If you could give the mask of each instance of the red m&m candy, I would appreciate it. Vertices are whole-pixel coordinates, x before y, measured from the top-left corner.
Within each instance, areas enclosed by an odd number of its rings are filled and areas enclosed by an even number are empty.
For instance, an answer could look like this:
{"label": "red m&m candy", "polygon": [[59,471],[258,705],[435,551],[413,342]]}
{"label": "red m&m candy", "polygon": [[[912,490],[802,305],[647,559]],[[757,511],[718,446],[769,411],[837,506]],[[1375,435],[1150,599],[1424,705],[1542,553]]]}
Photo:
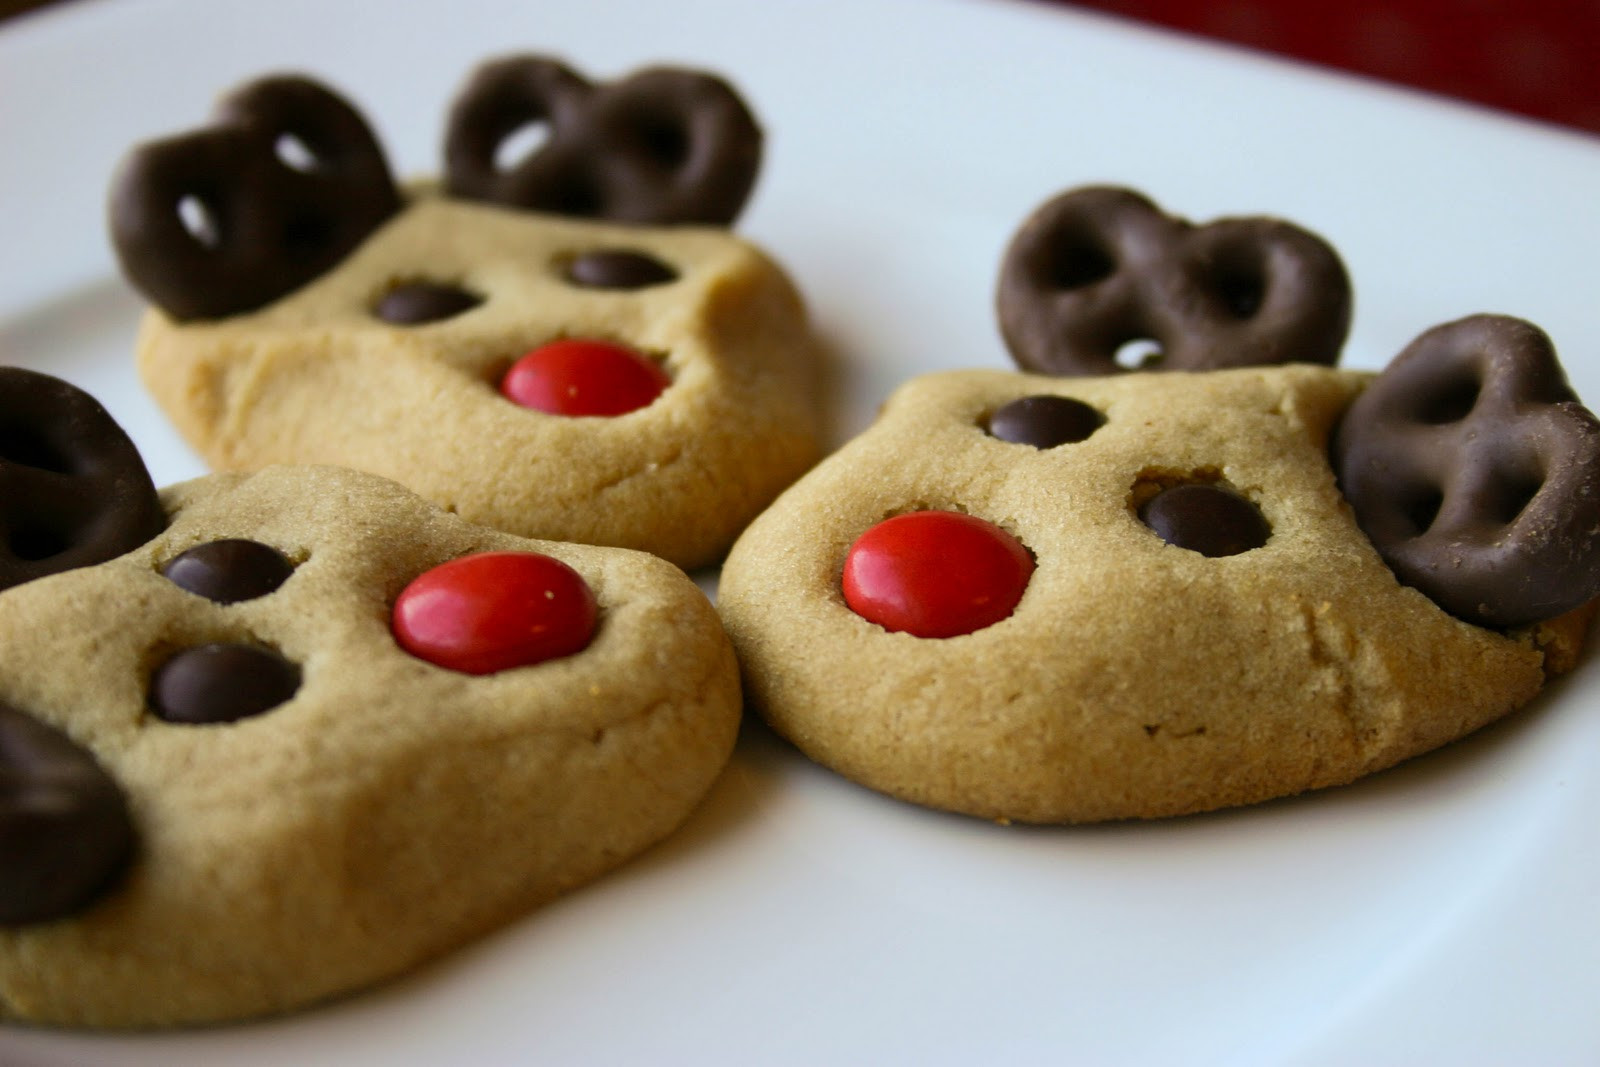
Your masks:
{"label": "red m&m candy", "polygon": [[573,654],[586,647],[594,634],[598,611],[592,591],[572,568],[546,555],[522,552],[491,552],[461,557],[419,575],[400,593],[392,613],[392,630],[398,643],[408,652],[440,667],[472,674],[486,674]]}
{"label": "red m&m candy", "polygon": [[565,338],[542,346],[519,358],[502,379],[500,389],[505,397],[521,406],[553,414],[572,416],[617,416],[649,405],[670,385],[671,379],[657,362],[625,346],[605,341]]}
{"label": "red m&m candy", "polygon": [[842,581],[844,598],[853,612],[887,629],[930,638],[958,636],[986,627],[1012,614],[1035,568],[1031,555],[1016,538],[994,524],[960,513],[934,510],[906,513],[876,524],[859,537],[847,554]]}

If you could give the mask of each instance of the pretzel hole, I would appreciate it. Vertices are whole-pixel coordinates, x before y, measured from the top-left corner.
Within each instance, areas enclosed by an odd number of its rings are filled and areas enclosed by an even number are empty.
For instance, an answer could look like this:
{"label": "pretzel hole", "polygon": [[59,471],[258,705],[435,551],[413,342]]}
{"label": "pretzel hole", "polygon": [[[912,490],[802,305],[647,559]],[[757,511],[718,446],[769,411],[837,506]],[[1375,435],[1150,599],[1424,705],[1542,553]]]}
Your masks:
{"label": "pretzel hole", "polygon": [[221,243],[220,231],[215,213],[198,195],[187,195],[179,199],[176,210],[179,222],[192,239],[207,249],[216,249]]}
{"label": "pretzel hole", "polygon": [[1421,535],[1430,529],[1438,515],[1443,503],[1443,494],[1437,487],[1430,486],[1418,488],[1403,496],[1398,502],[1401,515],[1412,528],[1414,536]]}
{"label": "pretzel hole", "polygon": [[604,201],[598,188],[588,177],[578,174],[565,175],[549,189],[548,194],[542,201],[543,209],[553,213],[581,217],[597,217],[603,213]]}
{"label": "pretzel hole", "polygon": [[24,520],[11,527],[7,535],[7,546],[12,556],[17,560],[30,562],[42,560],[56,556],[72,547],[74,540],[69,532],[53,526]]}
{"label": "pretzel hole", "polygon": [[59,474],[73,474],[77,472],[77,465],[69,453],[61,449],[52,441],[24,427],[11,426],[0,432],[0,459],[18,465]]}
{"label": "pretzel hole", "polygon": [[304,212],[290,215],[285,221],[281,234],[282,247],[291,257],[299,259],[314,258],[328,248],[335,236],[334,227],[327,217],[318,213]]}
{"label": "pretzel hole", "polygon": [[690,141],[684,126],[675,116],[659,113],[642,113],[634,116],[629,125],[629,135],[638,149],[666,169],[676,171],[688,157]]}
{"label": "pretzel hole", "polygon": [[530,120],[513,129],[499,141],[494,152],[493,163],[495,169],[503,173],[515,170],[541,150],[550,139],[550,125],[542,120]]}
{"label": "pretzel hole", "polygon": [[1134,371],[1156,369],[1164,359],[1164,353],[1160,345],[1156,340],[1148,338],[1137,338],[1125,342],[1118,347],[1114,355],[1114,360],[1117,365],[1125,369]]}
{"label": "pretzel hole", "polygon": [[1485,502],[1488,515],[1501,525],[1510,525],[1518,519],[1543,486],[1543,479],[1535,475],[1521,474],[1503,478],[1490,499]]}
{"label": "pretzel hole", "polygon": [[1418,405],[1414,413],[1415,420],[1426,424],[1439,425],[1453,423],[1464,419],[1474,408],[1481,389],[1481,383],[1472,378],[1462,378],[1446,384],[1443,388],[1429,392],[1418,398]]}
{"label": "pretzel hole", "polygon": [[1049,258],[1045,265],[1045,277],[1052,286],[1062,289],[1075,289],[1100,282],[1114,274],[1118,265],[1113,256],[1087,233],[1067,233],[1049,251]]}
{"label": "pretzel hole", "polygon": [[1235,256],[1226,261],[1218,263],[1213,282],[1221,306],[1236,319],[1244,320],[1253,317],[1263,304],[1266,290],[1266,281],[1257,263]]}
{"label": "pretzel hole", "polygon": [[319,158],[303,139],[292,133],[282,133],[274,143],[274,152],[280,162],[290,169],[300,173],[311,173],[319,167]]}

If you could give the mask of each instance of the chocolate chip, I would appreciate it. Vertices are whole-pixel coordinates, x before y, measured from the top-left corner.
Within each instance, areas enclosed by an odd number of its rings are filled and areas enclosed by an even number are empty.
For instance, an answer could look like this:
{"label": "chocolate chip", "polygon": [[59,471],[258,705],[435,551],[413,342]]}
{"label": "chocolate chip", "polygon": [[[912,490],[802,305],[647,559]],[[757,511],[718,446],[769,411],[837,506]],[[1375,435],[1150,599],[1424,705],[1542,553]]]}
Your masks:
{"label": "chocolate chip", "polygon": [[[1285,221],[1263,217],[1221,219],[1201,227],[1162,212],[1152,201],[1129,189],[1086,186],[1060,195],[1035,211],[1014,236],[1002,263],[996,302],[1001,329],[1014,360],[1026,369],[1056,375],[1097,375],[1139,370],[1195,370],[1295,362],[1335,364],[1348,329],[1352,303],[1350,283],[1339,256],[1320,237]],[[1142,358],[1152,348],[1160,355],[1154,364]],[[1140,360],[1132,360],[1127,346],[1135,341]]]}
{"label": "chocolate chip", "polygon": [[1194,483],[1175,486],[1161,491],[1144,503],[1139,512],[1139,518],[1167,543],[1211,557],[1236,555],[1263,546],[1270,535],[1270,527],[1254,504],[1235,492],[1215,485]]}
{"label": "chocolate chip", "polygon": [[673,282],[678,276],[675,270],[647,253],[617,249],[603,249],[582,253],[571,261],[565,273],[567,280],[580,287],[621,290],[634,290]]}
{"label": "chocolate chip", "polygon": [[1509,627],[1554,618],[1600,595],[1600,422],[1573,395],[1549,338],[1535,325],[1503,315],[1475,315],[1427,330],[1399,354],[1350,407],[1337,430],[1331,452],[1341,487],[1363,531],[1400,581],[1423,592],[1444,610],[1480,626]]}
{"label": "chocolate chip", "polygon": [[243,539],[225,539],[198,545],[173,558],[162,567],[161,573],[180,588],[218,603],[227,604],[255,598],[275,591],[293,572],[293,564],[275,549],[255,541]]}
{"label": "chocolate chip", "polygon": [[427,282],[415,282],[400,285],[386,292],[373,309],[373,314],[381,320],[396,325],[417,325],[448,319],[479,306],[483,301],[480,296],[458,286]]}
{"label": "chocolate chip", "polygon": [[[177,320],[216,319],[263,307],[329,271],[403,205],[376,137],[360,113],[329,88],[303,77],[277,76],[254,81],[224,98],[205,129],[139,146],[124,161],[112,191],[110,215],[113,244],[125,276],[151,301]],[[286,143],[299,146],[296,152],[282,151]]]}
{"label": "chocolate chip", "polygon": [[[708,73],[673,67],[646,68],[614,82],[595,84],[554,58],[520,54],[492,61],[477,69],[451,108],[446,139],[446,187],[450,195],[532,210],[642,224],[729,224],[738,216],[752,190],[760,165],[763,134],[744,102],[728,83]],[[510,166],[502,166],[502,147],[530,125],[544,127],[543,143]]]}
{"label": "chocolate chip", "polygon": [[989,418],[988,433],[1001,440],[1046,449],[1087,439],[1105,420],[1094,407],[1072,398],[1046,394],[1023,397],[1010,402],[997,409]]}
{"label": "chocolate chip", "polygon": [[244,644],[210,644],[182,650],[158,667],[151,680],[150,706],[156,716],[171,723],[202,724],[230,722],[266,712],[292,698],[302,679],[299,668],[271,650]]}
{"label": "chocolate chip", "polygon": [[80,912],[111,889],[134,855],[135,835],[123,793],[90,753],[58,730],[9,705],[0,702],[0,924],[17,925],[49,921]]}
{"label": "chocolate chip", "polygon": [[15,367],[0,368],[0,589],[54,573],[101,563],[135,549],[160,533],[167,523],[158,494],[134,444],[105,409],[88,394],[55,377]]}

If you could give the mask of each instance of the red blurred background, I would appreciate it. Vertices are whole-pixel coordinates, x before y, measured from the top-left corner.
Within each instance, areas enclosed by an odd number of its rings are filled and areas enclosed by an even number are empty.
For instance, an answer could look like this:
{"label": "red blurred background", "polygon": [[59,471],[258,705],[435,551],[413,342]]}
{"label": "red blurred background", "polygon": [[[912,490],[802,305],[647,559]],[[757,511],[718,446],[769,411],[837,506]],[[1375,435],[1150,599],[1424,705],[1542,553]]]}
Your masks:
{"label": "red blurred background", "polygon": [[1233,0],[1077,0],[1069,6],[1094,9],[1473,102],[1600,135],[1600,0]]}
{"label": "red blurred background", "polygon": [[[1047,0],[1052,3],[1101,11],[1470,101],[1600,136],[1600,0],[1071,0]],[[0,0],[0,19],[44,6],[52,0]]]}

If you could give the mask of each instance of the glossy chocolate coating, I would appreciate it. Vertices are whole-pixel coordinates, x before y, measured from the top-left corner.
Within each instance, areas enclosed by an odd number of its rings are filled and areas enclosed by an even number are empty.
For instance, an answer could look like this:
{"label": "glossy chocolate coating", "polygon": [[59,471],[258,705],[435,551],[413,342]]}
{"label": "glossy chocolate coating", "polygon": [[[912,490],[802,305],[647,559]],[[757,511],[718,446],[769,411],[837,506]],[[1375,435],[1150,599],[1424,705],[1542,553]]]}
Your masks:
{"label": "glossy chocolate coating", "polygon": [[300,668],[269,649],[243,644],[210,644],[185,649],[172,656],[157,669],[151,679],[150,706],[153,713],[164,721],[193,725],[231,722],[266,712],[291,699],[300,686]]}
{"label": "glossy chocolate coating", "polygon": [[1350,407],[1337,430],[1332,452],[1342,491],[1353,507],[1360,525],[1396,576],[1459,618],[1485,626],[1508,627],[1553,618],[1600,595],[1600,423],[1574,396],[1548,337],[1534,324],[1500,315],[1476,315],[1433,328],[1414,340]]}
{"label": "glossy chocolate coating", "polygon": [[[476,70],[451,108],[445,147],[446,190],[454,196],[544,212],[639,224],[729,224],[739,215],[751,191],[761,164],[762,134],[752,114],[732,87],[710,73],[656,66],[610,83],[593,84],[558,60],[543,56],[517,55],[487,63]],[[497,158],[507,140],[531,125],[544,126],[547,135],[536,150],[507,167]]]}
{"label": "glossy chocolate coating", "polygon": [[1043,204],[1019,229],[1003,257],[996,305],[1003,335],[1014,360],[1025,369],[1054,375],[1097,375],[1123,372],[1116,355],[1127,344],[1154,341],[1160,355],[1139,369],[1198,370],[1295,362],[1335,364],[1349,327],[1352,300],[1349,280],[1339,256],[1319,237],[1287,222],[1263,217],[1221,219],[1201,227],[1163,213],[1152,201],[1129,189],[1084,186]]}
{"label": "glossy chocolate coating", "polygon": [[621,249],[602,249],[581,253],[568,264],[565,275],[568,281],[579,287],[618,290],[634,290],[669,283],[679,277],[674,269],[647,253]]}
{"label": "glossy chocolate coating", "polygon": [[[362,116],[335,92],[304,77],[278,76],[251,82],[223,100],[208,126],[188,134],[140,145],[126,158],[113,185],[110,208],[111,236],[125,276],[151,301],[177,320],[216,319],[257,309],[297,289],[330,270],[402,206],[379,143]],[[204,223],[184,219],[184,205],[200,208]],[[295,144],[306,158],[297,160],[284,148]]]}
{"label": "glossy chocolate coating", "polygon": [[1044,449],[1085,440],[1105,422],[1103,416],[1091,406],[1073,398],[1044,394],[1019,398],[1000,407],[988,419],[988,432],[997,439]]}
{"label": "glossy chocolate coating", "polygon": [[113,886],[134,854],[135,835],[123,792],[89,753],[58,730],[5,703],[0,703],[0,925],[16,925],[52,921],[84,910]]}
{"label": "glossy chocolate coating", "polygon": [[135,446],[102,405],[86,393],[55,377],[15,367],[0,367],[0,564],[0,589],[65,570],[97,564],[131,551],[159,534],[167,525],[159,497]]}
{"label": "glossy chocolate coating", "polygon": [[1139,518],[1167,543],[1214,558],[1236,555],[1263,546],[1271,534],[1271,528],[1254,504],[1236,492],[1215,485],[1195,483],[1175,486],[1159,492],[1141,506]]}
{"label": "glossy chocolate coating", "polygon": [[256,598],[275,591],[293,572],[293,564],[274,548],[251,540],[227,539],[200,544],[171,559],[162,568],[162,574],[180,588],[218,603],[227,604]]}
{"label": "glossy chocolate coating", "polygon": [[394,325],[419,325],[446,320],[480,305],[483,301],[481,297],[461,287],[442,283],[413,282],[397,286],[384,294],[374,307],[373,313],[377,318]]}

